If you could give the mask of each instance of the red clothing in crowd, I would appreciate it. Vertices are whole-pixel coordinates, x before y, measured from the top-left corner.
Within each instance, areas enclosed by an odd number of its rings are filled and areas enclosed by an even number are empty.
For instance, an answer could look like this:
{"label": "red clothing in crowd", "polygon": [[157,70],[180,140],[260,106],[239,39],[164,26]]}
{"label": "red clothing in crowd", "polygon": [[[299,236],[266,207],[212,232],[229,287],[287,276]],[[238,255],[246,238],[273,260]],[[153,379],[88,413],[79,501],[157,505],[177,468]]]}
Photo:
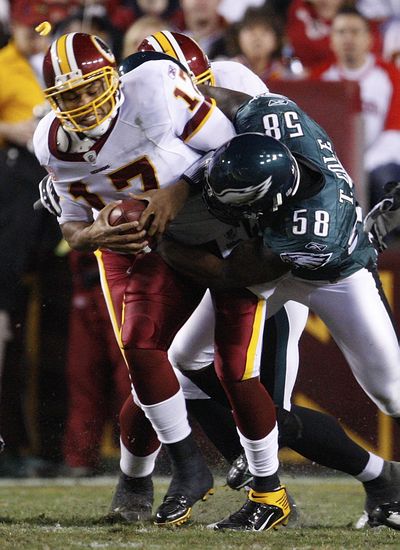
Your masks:
{"label": "red clothing in crowd", "polygon": [[[289,8],[286,27],[286,32],[290,43],[294,50],[294,56],[298,57],[306,68],[311,69],[319,66],[324,63],[334,63],[334,57],[333,53],[330,49],[330,41],[331,21],[323,18],[318,15],[312,2],[305,0],[293,0]],[[374,45],[373,49],[374,53],[381,53],[382,42],[377,23],[370,20],[371,29],[374,36]]]}

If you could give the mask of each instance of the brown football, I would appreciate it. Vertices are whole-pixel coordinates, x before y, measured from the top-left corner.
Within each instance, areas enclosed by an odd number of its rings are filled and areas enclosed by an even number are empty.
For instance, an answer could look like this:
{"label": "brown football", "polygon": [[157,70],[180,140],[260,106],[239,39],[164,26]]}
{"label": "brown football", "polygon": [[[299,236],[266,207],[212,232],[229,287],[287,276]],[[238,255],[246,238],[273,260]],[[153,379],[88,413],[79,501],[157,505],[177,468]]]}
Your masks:
{"label": "brown football", "polygon": [[[111,226],[116,226],[125,223],[139,220],[143,211],[147,206],[147,202],[133,198],[129,198],[124,200],[113,208],[109,214],[108,220]],[[156,244],[156,240],[155,237],[146,237],[145,240],[148,240],[150,248],[154,248]],[[134,229],[130,232],[135,233],[137,229]]]}

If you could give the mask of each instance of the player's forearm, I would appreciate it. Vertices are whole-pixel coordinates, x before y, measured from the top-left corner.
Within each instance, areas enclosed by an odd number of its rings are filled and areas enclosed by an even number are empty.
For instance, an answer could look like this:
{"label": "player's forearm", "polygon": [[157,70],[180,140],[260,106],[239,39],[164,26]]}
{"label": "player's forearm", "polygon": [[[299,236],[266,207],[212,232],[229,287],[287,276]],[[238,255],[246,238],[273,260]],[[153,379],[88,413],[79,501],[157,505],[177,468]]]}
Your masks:
{"label": "player's forearm", "polygon": [[224,264],[223,260],[211,253],[204,247],[198,247],[186,246],[167,238],[163,238],[157,247],[157,251],[172,268],[186,276],[192,279],[198,284],[207,287],[219,288],[223,278],[223,272]]}
{"label": "player's forearm", "polygon": [[[222,275],[226,285],[232,288],[234,286],[245,287],[257,284],[261,284],[273,281],[289,271],[289,266],[282,261],[279,256],[269,249],[264,246],[261,238],[254,239],[241,242],[224,261],[224,265],[222,271]],[[232,285],[235,280],[236,284]]]}
{"label": "player's forearm", "polygon": [[204,96],[214,98],[219,109],[224,113],[227,118],[233,122],[237,111],[240,106],[250,100],[252,97],[244,93],[226,89],[226,88],[203,85],[199,85],[198,87]]}
{"label": "player's forearm", "polygon": [[194,247],[186,246],[171,240],[164,239],[159,247],[158,251],[170,266],[204,286],[217,289],[238,288],[265,283],[276,279],[288,271],[288,267],[282,262],[278,256],[263,247],[258,240],[241,243],[228,258],[222,259],[202,247]]}
{"label": "player's forearm", "polygon": [[91,226],[91,224],[84,222],[65,222],[61,227],[63,235],[69,246],[73,249],[83,251],[93,251],[98,248],[98,244],[94,241],[89,229]]}

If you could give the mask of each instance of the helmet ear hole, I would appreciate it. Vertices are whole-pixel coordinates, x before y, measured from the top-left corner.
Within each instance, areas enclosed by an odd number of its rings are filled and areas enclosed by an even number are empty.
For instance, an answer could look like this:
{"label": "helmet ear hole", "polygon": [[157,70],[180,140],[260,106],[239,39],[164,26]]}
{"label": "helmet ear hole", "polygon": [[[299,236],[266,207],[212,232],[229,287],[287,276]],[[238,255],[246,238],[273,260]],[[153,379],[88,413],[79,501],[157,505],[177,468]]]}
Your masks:
{"label": "helmet ear hole", "polygon": [[272,137],[259,133],[246,133],[234,137],[215,151],[206,168],[206,184],[204,199],[210,210],[216,217],[225,221],[229,219],[258,219],[268,214],[277,212],[285,203],[287,199],[295,193],[299,184],[299,170],[297,162],[289,150],[284,144]]}

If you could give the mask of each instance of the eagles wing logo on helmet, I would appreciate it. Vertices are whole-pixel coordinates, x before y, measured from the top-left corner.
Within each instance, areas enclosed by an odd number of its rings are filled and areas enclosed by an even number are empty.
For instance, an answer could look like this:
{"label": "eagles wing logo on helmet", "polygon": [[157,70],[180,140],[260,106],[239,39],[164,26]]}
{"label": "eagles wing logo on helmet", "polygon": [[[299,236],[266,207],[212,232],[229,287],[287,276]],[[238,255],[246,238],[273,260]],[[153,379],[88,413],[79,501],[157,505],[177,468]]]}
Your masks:
{"label": "eagles wing logo on helmet", "polygon": [[278,140],[265,134],[254,132],[248,132],[236,136],[221,146],[215,151],[206,167],[205,174],[206,184],[204,188],[203,196],[208,208],[214,216],[223,221],[230,220],[252,219],[256,220],[262,217],[264,221],[281,207],[289,197],[293,196],[297,190],[300,178],[300,172],[296,160],[286,146]]}
{"label": "eagles wing logo on helmet", "polygon": [[215,196],[224,204],[241,204],[245,203],[249,205],[262,198],[267,194],[272,184],[272,174],[264,181],[256,185],[238,189],[234,189],[230,188],[224,189],[220,192],[214,192]]}

